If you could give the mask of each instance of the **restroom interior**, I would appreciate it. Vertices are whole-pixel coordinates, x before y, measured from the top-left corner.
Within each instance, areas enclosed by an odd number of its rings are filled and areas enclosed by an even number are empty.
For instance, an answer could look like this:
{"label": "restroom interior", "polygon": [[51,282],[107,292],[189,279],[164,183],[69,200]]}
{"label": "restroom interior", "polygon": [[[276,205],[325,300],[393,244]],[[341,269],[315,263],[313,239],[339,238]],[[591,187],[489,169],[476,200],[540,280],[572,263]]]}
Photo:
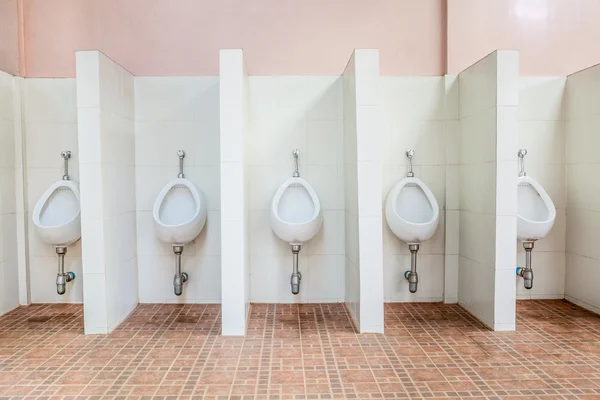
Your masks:
{"label": "restroom interior", "polygon": [[[36,236],[30,214],[42,192],[63,175],[62,151],[72,149],[68,174],[100,201],[82,209],[82,234],[94,239],[88,271],[82,269],[81,241],[68,248],[64,265],[89,283],[90,299],[99,297],[97,279],[115,282],[102,288],[107,299],[114,293],[130,293],[125,304],[114,304],[116,315],[107,330],[114,329],[138,303],[221,303],[221,259],[221,129],[223,104],[219,105],[220,77],[135,77],[100,52],[79,52],[77,57],[78,79],[19,78],[3,73],[4,137],[9,146],[22,146],[21,156],[5,155],[5,228],[18,234],[2,236],[13,253],[4,251],[7,290],[3,299],[7,312],[21,301],[32,303],[85,302],[82,279],[69,284],[66,295],[58,295],[51,283],[56,271],[56,253]],[[479,234],[479,249],[498,245],[498,226],[505,215],[496,213],[496,242],[483,243],[476,224],[487,224],[484,218],[471,219],[482,203],[472,203],[469,190],[480,191],[486,163],[496,162],[498,185],[517,173],[516,148],[529,150],[524,160],[526,173],[539,181],[556,205],[556,221],[548,237],[537,242],[533,253],[535,280],[532,290],[525,290],[521,279],[505,271],[525,263],[522,244],[516,246],[516,264],[509,259],[494,279],[482,278],[489,285],[511,285],[516,281],[516,299],[566,299],[595,311],[598,299],[586,278],[595,276],[593,245],[594,215],[593,189],[581,178],[594,172],[595,156],[583,143],[590,139],[595,112],[589,101],[597,72],[595,67],[563,77],[518,77],[518,53],[497,51],[473,66],[472,83],[469,69],[460,74],[431,77],[377,76],[379,93],[367,113],[382,105],[376,121],[381,131],[379,138],[369,132],[373,147],[381,152],[369,162],[380,170],[382,206],[393,184],[407,173],[406,149],[414,149],[413,171],[432,189],[440,209],[440,223],[433,238],[423,243],[417,257],[421,281],[417,293],[411,295],[402,275],[411,262],[408,246],[392,234],[387,223],[382,223],[382,294],[384,302],[457,302],[466,307],[479,303],[473,284],[472,263],[486,254],[469,253]],[[248,230],[248,294],[250,303],[351,303],[351,291],[360,279],[348,266],[347,245],[352,238],[347,227],[352,183],[352,146],[361,140],[351,134],[360,105],[347,99],[360,85],[354,77],[354,91],[348,88],[347,73],[339,76],[247,76],[244,152]],[[152,205],[161,187],[178,173],[178,149],[185,149],[184,172],[206,197],[208,222],[197,239],[183,250],[182,268],[193,276],[181,297],[174,295],[170,281],[174,262],[171,247],[159,241],[153,231]],[[285,283],[293,258],[287,244],[276,237],[269,227],[269,206],[276,187],[294,172],[292,149],[300,149],[299,174],[313,185],[322,203],[323,225],[316,237],[303,246],[298,264],[305,277],[299,296],[293,295]],[[487,107],[471,122],[468,108],[484,99],[485,93],[470,88],[488,87],[495,102],[496,132],[519,131],[507,139],[507,152],[487,160],[490,142],[470,139],[470,128],[485,128]],[[98,104],[86,96],[91,58],[97,61]],[[95,147],[88,134],[100,109],[101,146]],[[97,254],[98,243],[103,243],[105,268]],[[111,272],[107,260],[115,260],[120,269]],[[514,75],[501,81],[502,67]],[[502,91],[508,91],[506,104],[499,104]],[[87,182],[103,182],[100,193],[96,185],[86,186]],[[482,192],[494,193],[491,186]]]}
{"label": "restroom interior", "polygon": [[[600,394],[598,376],[599,256],[595,240],[599,226],[597,130],[600,56],[594,52],[597,5],[586,0],[567,6],[550,1],[496,2],[485,11],[475,0],[367,3],[353,1],[297,5],[268,1],[261,5],[237,2],[233,12],[217,5],[120,2],[56,3],[23,0],[0,5],[0,397],[105,396],[169,396],[187,398],[278,398],[487,397],[594,398]],[[35,216],[44,192],[66,176],[64,153],[69,151],[68,180],[79,187],[80,239],[67,247],[63,269],[74,272],[64,294],[57,293],[57,249],[42,240]],[[189,278],[177,294],[175,247],[156,233],[160,193],[175,179],[186,178],[197,191],[206,220],[194,241],[182,243],[181,269]],[[312,239],[291,245],[274,233],[273,214],[277,189],[296,173],[315,191],[321,225]],[[386,206],[390,192],[412,172],[434,196],[418,196],[419,215],[437,215],[434,236],[415,245],[399,239],[391,228]],[[520,174],[535,180],[550,198],[556,213],[549,235],[532,243],[533,288],[527,289],[519,272],[527,263],[523,242],[516,240],[522,226],[520,189],[526,189],[541,216],[553,214],[532,190],[515,184]],[[298,246],[299,294],[293,294],[293,247]],[[412,262],[419,277],[412,294],[406,273]],[[192,212],[189,202],[175,212]],[[281,216],[296,216],[294,206]],[[407,220],[417,212],[403,210]]]}

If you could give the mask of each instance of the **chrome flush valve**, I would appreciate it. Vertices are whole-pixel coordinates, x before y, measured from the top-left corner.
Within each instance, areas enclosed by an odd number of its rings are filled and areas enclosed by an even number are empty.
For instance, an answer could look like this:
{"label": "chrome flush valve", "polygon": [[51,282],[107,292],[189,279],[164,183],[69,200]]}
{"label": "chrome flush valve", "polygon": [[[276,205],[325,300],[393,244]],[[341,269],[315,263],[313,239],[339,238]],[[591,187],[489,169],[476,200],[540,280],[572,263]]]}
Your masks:
{"label": "chrome flush valve", "polygon": [[185,157],[185,152],[182,150],[178,150],[177,155],[178,153],[179,161],[179,171],[178,178],[183,178],[185,177],[183,171],[183,161]]}
{"label": "chrome flush valve", "polygon": [[293,175],[293,177],[299,177],[298,158],[300,153],[299,149],[294,149],[292,153],[294,157],[294,163],[295,167]]}
{"label": "chrome flush valve", "polygon": [[70,178],[68,170],[68,162],[71,157],[72,154],[71,151],[66,150],[68,151],[65,151],[61,152],[61,157],[63,158],[64,162],[64,173],[62,179],[65,180],[70,180]]}
{"label": "chrome flush valve", "polygon": [[527,154],[527,150],[525,149],[520,149],[518,150],[519,164],[519,177],[527,176],[526,175],[525,169],[524,166],[524,158]]}
{"label": "chrome flush valve", "polygon": [[412,162],[412,159],[415,153],[414,149],[408,149],[405,154],[409,161],[409,167],[407,175],[407,177],[414,177]]}

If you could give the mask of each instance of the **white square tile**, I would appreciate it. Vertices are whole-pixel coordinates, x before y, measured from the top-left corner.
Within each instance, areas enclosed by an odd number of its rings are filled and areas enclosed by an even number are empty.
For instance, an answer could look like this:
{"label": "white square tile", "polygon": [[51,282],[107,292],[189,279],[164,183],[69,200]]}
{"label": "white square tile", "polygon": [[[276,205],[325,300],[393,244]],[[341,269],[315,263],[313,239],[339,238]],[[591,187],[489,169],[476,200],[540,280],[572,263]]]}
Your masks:
{"label": "white square tile", "polygon": [[381,218],[382,212],[381,206],[382,204],[382,186],[381,177],[382,175],[381,164],[377,162],[362,162],[358,164],[358,207],[359,205],[358,215],[362,217],[377,217]]}
{"label": "white square tile", "polygon": [[516,317],[516,289],[514,277],[514,272],[510,270],[496,270],[495,275],[495,299],[494,303],[495,311],[495,315],[494,320],[496,324],[514,324]]}
{"label": "white square tile", "polygon": [[517,118],[518,106],[501,106],[497,108],[497,130],[496,134],[497,138],[496,153],[496,159],[499,161],[517,161],[517,152],[514,150],[517,148],[518,136],[518,120]]}
{"label": "white square tile", "polygon": [[308,269],[307,279],[304,279],[304,274],[301,284],[301,290],[308,291],[307,296],[309,300],[316,301],[338,301],[338,294],[337,284],[338,280],[338,257],[334,255],[309,255],[307,259]]}
{"label": "white square tile", "polygon": [[221,113],[220,122],[220,147],[221,161],[242,161],[244,156],[244,151],[245,135],[243,110],[241,106],[221,106],[220,113]]}
{"label": "white square tile", "polygon": [[245,198],[244,193],[244,165],[240,162],[225,162],[221,164],[221,204],[220,206],[222,214],[224,218],[241,218],[245,206],[244,202]]}
{"label": "white square tile", "polygon": [[108,329],[106,302],[106,291],[105,274],[86,274],[83,277],[85,289],[84,307],[85,331],[86,334],[100,334],[107,333]]}
{"label": "white square tile", "polygon": [[81,225],[82,236],[81,243],[84,262],[84,274],[102,274],[106,272],[105,255],[106,245],[111,245],[111,243],[105,243],[104,236],[104,220],[100,219],[83,219]]}
{"label": "white square tile", "polygon": [[497,106],[518,106],[519,102],[519,51],[497,51],[497,83],[498,87],[497,92]]}
{"label": "white square tile", "polygon": [[99,72],[99,51],[76,51],[76,58],[77,92],[77,107],[99,107],[100,103]]}

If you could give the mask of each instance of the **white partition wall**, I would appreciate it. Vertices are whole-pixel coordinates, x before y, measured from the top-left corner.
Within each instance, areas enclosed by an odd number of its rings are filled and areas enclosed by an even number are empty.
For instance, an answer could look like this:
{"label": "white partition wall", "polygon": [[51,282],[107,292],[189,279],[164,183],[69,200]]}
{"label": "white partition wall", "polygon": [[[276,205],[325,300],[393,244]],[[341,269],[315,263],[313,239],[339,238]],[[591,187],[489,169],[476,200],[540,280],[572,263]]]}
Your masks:
{"label": "white partition wall", "polygon": [[598,284],[600,280],[600,248],[599,244],[600,232],[600,117],[600,64],[568,76],[566,95],[566,132],[567,202],[566,255],[565,298],[595,312],[600,313],[600,292]]}
{"label": "white partition wall", "polygon": [[346,301],[349,310],[360,332],[383,332],[384,324],[383,301],[383,290],[382,193],[381,134],[379,88],[379,50],[355,50],[343,74],[344,130],[345,208],[346,243],[345,271],[346,283]]}
{"label": "white partition wall", "polygon": [[138,300],[137,251],[136,245],[135,192],[134,86],[132,75],[100,52],[96,51],[77,52],[77,101],[82,229],[82,248],[85,333],[109,333],[136,307]]}
{"label": "white partition wall", "polygon": [[247,105],[247,78],[242,50],[220,50],[220,97],[221,187],[221,242],[222,256],[221,260],[222,292],[222,335],[245,335],[250,299],[248,214],[245,146],[246,140],[245,134]]}
{"label": "white partition wall", "polygon": [[[437,302],[442,300],[457,303],[457,251],[452,243],[446,248],[445,244],[446,230],[451,228],[446,221],[453,223],[457,212],[454,208],[446,213],[446,161],[451,167],[450,172],[455,172],[457,162],[450,156],[446,156],[447,150],[454,147],[458,123],[457,112],[458,87],[455,76],[405,77],[387,76],[381,78],[382,126],[383,208],[388,194],[398,181],[406,177],[408,170],[408,161],[404,153],[411,148],[415,151],[412,161],[415,177],[420,179],[431,189],[439,206],[439,223],[434,236],[420,245],[418,256],[419,285],[416,293],[410,293],[408,283],[402,274],[410,268],[411,258],[408,245],[397,237],[390,229],[384,214],[383,231],[384,297],[386,302]],[[455,202],[449,201],[451,207],[455,207]]]}
{"label": "white partition wall", "polygon": [[[565,120],[564,112],[566,77],[519,77],[518,149],[526,149],[528,152],[524,160],[527,175],[539,182],[552,200],[556,208],[556,217],[554,225],[546,238],[536,241],[532,254],[534,278],[533,288],[525,290],[522,277],[516,277],[517,289],[517,299],[564,299],[566,224],[566,203],[567,199],[566,180]],[[517,242],[517,266],[525,266],[525,253],[522,242]]]}
{"label": "white partition wall", "polygon": [[[220,214],[219,95],[219,76],[152,76],[148,77],[134,77],[135,95],[135,172],[139,291],[139,303],[221,303]],[[206,224],[194,242],[185,244],[181,258],[182,269],[189,277],[180,296],[174,294],[173,282],[175,257],[172,246],[157,237],[154,227],[153,206],[160,192],[167,183],[178,176],[179,170],[178,150],[184,150],[184,176],[205,196],[207,211]]]}
{"label": "white partition wall", "polygon": [[[344,226],[343,217],[344,203],[342,162],[343,158],[342,139],[342,79],[338,76],[249,76],[247,138],[246,142],[248,182],[247,187],[249,214],[249,240],[251,283],[250,289],[252,302],[261,303],[344,302],[344,271],[343,266],[344,242]],[[314,189],[320,201],[323,223],[315,237],[303,243],[299,256],[299,267],[302,277],[299,295],[292,294],[290,286],[293,258],[289,244],[274,234],[270,224],[270,210],[275,193],[282,183],[294,174],[294,158],[292,153],[295,148],[299,150],[299,173]]]}
{"label": "white partition wall", "polygon": [[15,156],[15,120],[14,95],[15,77],[0,70],[0,150],[0,198],[0,315],[13,309],[19,305],[19,259],[17,249],[17,206],[15,200],[16,191]]}
{"label": "white partition wall", "polygon": [[460,209],[459,214],[459,303],[493,330],[515,330],[515,310],[516,210],[517,206],[516,187],[517,160],[518,53],[511,51],[496,51],[459,74],[459,162],[458,181]]}
{"label": "white partition wall", "polygon": [[[83,299],[83,279],[76,279],[68,283],[65,295],[59,295],[56,290],[57,256],[54,248],[41,240],[35,229],[32,218],[34,208],[41,195],[54,183],[61,180],[64,173],[61,152],[67,150],[73,152],[69,164],[69,175],[74,182],[79,182],[79,161],[77,119],[77,100],[76,81],[72,78],[57,79],[45,78],[26,78],[21,81],[22,95],[22,111],[23,127],[21,141],[23,147],[22,158],[24,181],[22,195],[26,205],[24,216],[27,232],[22,241],[28,250],[22,250],[28,261],[30,299],[32,303],[81,303]],[[80,278],[82,274],[81,240],[68,247],[65,259],[65,270],[74,272]]]}

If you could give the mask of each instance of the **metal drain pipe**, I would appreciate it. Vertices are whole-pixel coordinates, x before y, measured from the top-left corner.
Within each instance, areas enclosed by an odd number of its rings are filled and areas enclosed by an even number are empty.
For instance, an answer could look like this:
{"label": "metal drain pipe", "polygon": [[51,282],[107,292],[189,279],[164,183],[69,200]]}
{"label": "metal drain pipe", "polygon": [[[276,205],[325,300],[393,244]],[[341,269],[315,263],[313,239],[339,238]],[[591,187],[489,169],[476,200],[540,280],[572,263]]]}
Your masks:
{"label": "metal drain pipe", "polygon": [[175,273],[173,282],[175,295],[180,296],[183,291],[183,284],[187,281],[189,277],[187,273],[181,271],[181,255],[183,251],[183,246],[182,245],[178,246],[173,246],[173,250],[176,256],[175,265]]}
{"label": "metal drain pipe", "polygon": [[300,289],[300,283],[302,278],[301,274],[298,270],[298,254],[301,249],[301,245],[291,245],[293,256],[293,270],[290,281],[292,294],[297,295]]}
{"label": "metal drain pipe", "polygon": [[55,250],[58,256],[58,271],[56,281],[57,289],[57,293],[62,296],[66,291],[66,283],[73,280],[77,277],[74,272],[70,271],[66,273],[64,271],[64,258],[67,251],[67,247],[56,247]]}
{"label": "metal drain pipe", "polygon": [[409,249],[411,253],[411,269],[406,271],[405,271],[404,275],[405,279],[409,282],[409,291],[416,294],[418,285],[417,262],[417,253],[419,249],[420,245],[418,244],[409,244]]}
{"label": "metal drain pipe", "polygon": [[534,247],[534,241],[527,241],[522,243],[526,253],[526,264],[525,268],[517,267],[516,274],[524,279],[524,287],[527,289],[531,289],[533,286],[533,271],[531,267],[531,254]]}

